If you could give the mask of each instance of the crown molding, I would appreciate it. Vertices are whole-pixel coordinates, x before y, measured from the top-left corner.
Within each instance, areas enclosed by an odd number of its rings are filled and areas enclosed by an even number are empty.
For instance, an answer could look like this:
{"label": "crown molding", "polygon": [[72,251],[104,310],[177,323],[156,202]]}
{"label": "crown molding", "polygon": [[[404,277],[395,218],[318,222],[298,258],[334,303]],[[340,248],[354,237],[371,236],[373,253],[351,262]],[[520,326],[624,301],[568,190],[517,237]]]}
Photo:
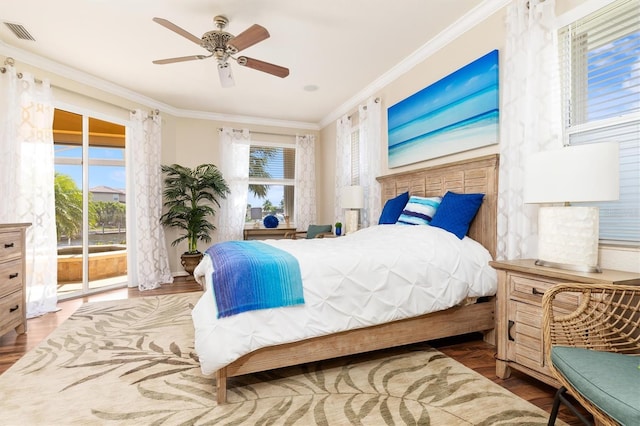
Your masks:
{"label": "crown molding", "polygon": [[272,119],[259,117],[234,115],[181,109],[177,108],[87,73],[57,62],[9,45],[0,40],[0,54],[12,57],[16,60],[114,95],[135,103],[147,106],[177,117],[210,120],[234,123],[282,127],[318,131],[358,106],[362,101],[375,94],[423,61],[437,52],[464,33],[483,21],[511,2],[513,0],[485,0],[450,26],[365,88],[353,96],[318,123],[312,123]]}
{"label": "crown molding", "polygon": [[8,57],[12,57],[17,61],[60,76],[133,102],[177,117],[210,120],[235,123],[281,127],[318,131],[321,127],[316,123],[312,123],[282,120],[259,117],[226,114],[180,109],[146,96],[90,74],[10,45],[0,40],[0,54]]}
{"label": "crown molding", "polygon": [[250,116],[235,115],[218,113],[213,113],[201,111],[175,109],[177,111],[171,115],[179,117],[228,122],[243,124],[260,125],[276,127],[283,127],[295,129],[319,131],[321,127],[316,123],[312,123],[293,121],[265,118]]}
{"label": "crown molding", "polygon": [[479,24],[513,1],[511,0],[485,0],[410,55],[333,111],[322,119],[319,124],[322,129],[342,116],[350,112],[366,99],[377,94],[382,89],[425,60],[474,27]]}

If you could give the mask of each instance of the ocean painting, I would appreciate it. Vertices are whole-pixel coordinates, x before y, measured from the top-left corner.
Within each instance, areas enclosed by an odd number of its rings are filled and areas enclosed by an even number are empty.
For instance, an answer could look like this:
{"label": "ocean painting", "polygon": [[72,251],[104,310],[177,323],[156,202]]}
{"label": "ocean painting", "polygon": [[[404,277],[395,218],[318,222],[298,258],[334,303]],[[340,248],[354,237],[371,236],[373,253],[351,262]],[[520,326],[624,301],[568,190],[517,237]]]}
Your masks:
{"label": "ocean painting", "polygon": [[388,167],[393,168],[480,147],[498,143],[499,121],[499,93],[498,50],[494,50],[433,84],[388,108]]}

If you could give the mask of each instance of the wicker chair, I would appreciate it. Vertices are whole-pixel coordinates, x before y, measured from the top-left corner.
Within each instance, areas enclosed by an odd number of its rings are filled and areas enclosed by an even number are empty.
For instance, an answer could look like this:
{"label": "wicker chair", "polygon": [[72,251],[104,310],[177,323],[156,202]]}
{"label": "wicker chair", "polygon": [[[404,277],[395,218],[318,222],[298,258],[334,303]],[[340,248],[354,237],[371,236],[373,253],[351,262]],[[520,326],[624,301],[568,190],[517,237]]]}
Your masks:
{"label": "wicker chair", "polygon": [[[588,411],[592,414],[597,424],[611,425],[626,424],[638,425],[640,417],[640,348],[640,286],[597,284],[558,284],[545,292],[543,299],[543,327],[545,350],[548,366],[562,386],[557,392],[549,422],[553,426],[561,402],[565,403],[583,422],[589,424],[565,397],[566,390]],[[577,298],[578,306],[574,307],[568,302]]]}

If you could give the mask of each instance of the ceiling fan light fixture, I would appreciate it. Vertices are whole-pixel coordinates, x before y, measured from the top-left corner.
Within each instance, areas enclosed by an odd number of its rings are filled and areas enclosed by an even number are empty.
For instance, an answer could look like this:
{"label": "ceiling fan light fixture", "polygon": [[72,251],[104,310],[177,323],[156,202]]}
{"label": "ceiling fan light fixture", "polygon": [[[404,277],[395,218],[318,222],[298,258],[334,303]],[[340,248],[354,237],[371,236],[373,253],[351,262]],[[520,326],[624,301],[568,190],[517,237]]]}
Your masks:
{"label": "ceiling fan light fixture", "polygon": [[225,88],[233,87],[235,84],[233,77],[232,68],[228,63],[218,63],[218,70],[220,82],[222,87]]}

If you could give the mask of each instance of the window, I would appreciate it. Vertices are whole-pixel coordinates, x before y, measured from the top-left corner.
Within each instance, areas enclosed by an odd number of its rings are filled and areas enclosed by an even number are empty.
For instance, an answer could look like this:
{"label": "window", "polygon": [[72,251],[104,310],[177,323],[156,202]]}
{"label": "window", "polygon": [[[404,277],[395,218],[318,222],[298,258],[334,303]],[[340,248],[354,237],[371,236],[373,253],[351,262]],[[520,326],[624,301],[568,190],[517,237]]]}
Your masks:
{"label": "window", "polygon": [[618,0],[604,8],[560,29],[559,37],[564,129],[565,144],[577,145],[610,141],[618,141],[620,150],[620,199],[613,202],[589,203],[600,207],[600,240],[623,243],[640,243],[640,0]]}
{"label": "window", "polygon": [[[294,222],[295,166],[295,146],[268,142],[255,142],[251,143],[250,152],[248,200],[246,221],[257,220],[258,216],[263,217],[269,214],[274,214],[283,224],[285,216],[289,216],[290,220]],[[262,208],[261,212],[256,209]]]}
{"label": "window", "polygon": [[[58,298],[63,299],[123,285],[127,282],[126,251],[126,174],[125,153],[126,129],[124,125],[102,120],[88,115],[55,109],[53,124],[54,146],[56,227],[58,238]],[[109,252],[111,256],[103,256],[99,252]]]}

